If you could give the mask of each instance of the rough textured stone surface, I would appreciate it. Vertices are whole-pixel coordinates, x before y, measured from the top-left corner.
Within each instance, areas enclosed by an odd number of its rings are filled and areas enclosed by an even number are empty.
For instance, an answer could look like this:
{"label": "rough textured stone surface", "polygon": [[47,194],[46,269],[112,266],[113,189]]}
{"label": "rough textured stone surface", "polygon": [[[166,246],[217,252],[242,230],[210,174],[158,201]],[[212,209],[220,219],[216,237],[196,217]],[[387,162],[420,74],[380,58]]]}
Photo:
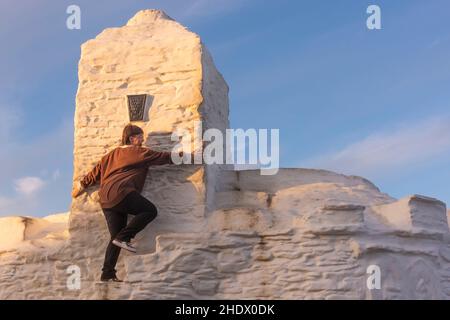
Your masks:
{"label": "rough textured stone surface", "polygon": [[[96,187],[73,201],[70,214],[40,219],[15,217],[0,219],[2,238],[7,237],[0,248],[0,299],[200,299],[353,299],[384,299],[401,298],[450,299],[450,239],[448,221],[450,213],[441,201],[416,195],[397,200],[383,193],[366,179],[320,170],[298,169],[281,169],[275,176],[261,176],[258,170],[232,171],[220,166],[183,165],[151,167],[143,194],[157,205],[160,216],[137,237],[138,252],[134,255],[123,251],[118,264],[119,273],[127,282],[123,284],[98,284],[108,233],[99,205]],[[192,130],[192,122],[199,119],[205,128],[228,128],[228,88],[199,37],[159,11],[149,10],[140,12],[123,27],[108,29],[82,46],[75,118],[74,181],[87,172],[101,156],[119,143],[122,129],[128,121],[126,94],[147,94],[150,98],[145,121],[140,124],[148,135],[148,145],[161,150],[171,150],[170,133],[180,126]],[[381,270],[381,290],[369,290],[366,285],[369,265],[378,265]],[[77,265],[81,272],[81,289],[72,291],[67,286],[67,267]]]}

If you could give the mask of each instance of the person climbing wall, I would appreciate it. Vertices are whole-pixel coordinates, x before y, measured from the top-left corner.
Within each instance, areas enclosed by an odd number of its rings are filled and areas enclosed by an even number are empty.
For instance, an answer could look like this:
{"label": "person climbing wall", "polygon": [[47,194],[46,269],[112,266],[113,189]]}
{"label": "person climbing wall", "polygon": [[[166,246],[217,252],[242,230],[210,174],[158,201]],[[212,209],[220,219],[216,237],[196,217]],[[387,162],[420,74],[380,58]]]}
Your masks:
{"label": "person climbing wall", "polygon": [[[90,186],[100,183],[99,196],[99,201],[107,223],[111,238],[107,247],[100,281],[106,281],[122,282],[116,275],[116,265],[121,249],[136,253],[136,249],[130,241],[151,222],[155,219],[158,213],[156,206],[150,201],[141,195],[147,174],[149,166],[154,165],[174,164],[171,152],[162,152],[156,151],[142,145],[144,141],[144,131],[136,125],[129,124],[123,129],[122,140],[122,145],[116,148],[101,158],[92,170],[76,183],[72,192],[72,197],[76,198]],[[134,215],[133,219],[127,224],[128,214]],[[183,157],[182,150],[178,156]]]}

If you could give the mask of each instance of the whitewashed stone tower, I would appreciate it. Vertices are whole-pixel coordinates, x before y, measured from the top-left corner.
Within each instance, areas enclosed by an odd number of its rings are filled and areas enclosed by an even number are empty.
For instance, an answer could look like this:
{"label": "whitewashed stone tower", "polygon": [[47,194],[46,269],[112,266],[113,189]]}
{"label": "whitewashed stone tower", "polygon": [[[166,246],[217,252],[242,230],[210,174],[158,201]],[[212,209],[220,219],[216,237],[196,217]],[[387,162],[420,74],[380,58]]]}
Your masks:
{"label": "whitewashed stone tower", "polygon": [[[322,170],[299,169],[281,169],[275,176],[260,176],[259,170],[233,171],[218,166],[183,165],[154,167],[149,172],[143,194],[158,206],[159,216],[138,237],[138,251],[136,255],[123,252],[118,264],[119,276],[128,282],[121,284],[98,284],[105,248],[109,237],[95,187],[72,202],[68,229],[64,225],[64,215],[41,219],[18,217],[0,219],[0,229],[10,242],[0,241],[0,299],[169,299],[173,298],[242,299],[450,299],[450,238],[446,205],[439,200],[417,195],[397,200],[384,193],[364,178],[344,175]],[[144,109],[132,109],[131,118],[143,128],[148,137],[148,145],[156,149],[170,151],[173,144],[169,136],[177,127],[192,130],[194,121],[200,121],[204,129],[217,128],[223,131],[228,127],[228,88],[199,37],[156,9],[138,12],[124,27],[108,29],[82,46],[75,117],[74,182],[88,172],[103,155],[119,144],[123,127],[131,120],[128,101],[145,97]],[[381,288],[369,281],[372,270],[379,270]]]}
{"label": "whitewashed stone tower", "polygon": [[[83,44],[79,66],[79,84],[76,102],[75,123],[74,178],[77,179],[84,174],[107,152],[119,144],[123,127],[130,122],[128,95],[144,95],[146,101],[142,121],[132,121],[144,129],[147,136],[147,145],[158,150],[170,151],[176,142],[171,141],[171,134],[177,129],[186,129],[194,135],[194,122],[200,121],[204,130],[212,127],[224,131],[228,126],[228,88],[223,78],[216,69],[210,55],[198,36],[170,18],[165,13],[155,10],[147,10],[137,13],[124,27],[106,29],[94,39]],[[214,187],[215,167],[198,165],[194,166],[183,165],[151,169],[143,194],[156,203],[162,214],[153,225],[151,231],[163,232],[175,225],[178,231],[181,226],[192,232],[201,225],[198,220],[204,219],[208,201],[212,201],[213,193],[206,186]],[[74,201],[70,221],[71,234],[81,231],[81,241],[85,240],[87,223],[100,226],[103,218],[96,201],[96,193],[93,187],[93,192]],[[192,149],[200,147],[192,144]]]}

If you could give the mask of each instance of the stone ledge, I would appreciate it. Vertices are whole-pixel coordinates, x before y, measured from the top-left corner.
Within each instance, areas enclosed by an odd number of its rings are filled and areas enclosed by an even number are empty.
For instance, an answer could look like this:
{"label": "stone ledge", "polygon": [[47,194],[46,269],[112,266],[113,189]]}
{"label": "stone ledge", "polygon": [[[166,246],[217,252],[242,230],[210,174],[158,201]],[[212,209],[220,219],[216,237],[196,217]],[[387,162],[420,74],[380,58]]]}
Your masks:
{"label": "stone ledge", "polygon": [[442,201],[432,198],[420,195],[412,195],[392,203],[378,206],[372,207],[374,213],[381,218],[384,223],[395,231],[399,231],[418,234],[449,234],[449,227],[447,219],[446,206]]}

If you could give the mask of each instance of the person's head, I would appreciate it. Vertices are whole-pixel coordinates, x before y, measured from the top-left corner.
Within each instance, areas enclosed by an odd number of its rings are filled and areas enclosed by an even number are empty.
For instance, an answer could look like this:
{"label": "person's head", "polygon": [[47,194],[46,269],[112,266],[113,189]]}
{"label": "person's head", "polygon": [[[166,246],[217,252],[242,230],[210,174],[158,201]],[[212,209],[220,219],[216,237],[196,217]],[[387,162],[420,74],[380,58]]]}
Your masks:
{"label": "person's head", "polygon": [[142,129],[135,125],[129,124],[128,123],[123,130],[122,141],[122,145],[134,145],[141,146],[144,140],[144,133]]}

